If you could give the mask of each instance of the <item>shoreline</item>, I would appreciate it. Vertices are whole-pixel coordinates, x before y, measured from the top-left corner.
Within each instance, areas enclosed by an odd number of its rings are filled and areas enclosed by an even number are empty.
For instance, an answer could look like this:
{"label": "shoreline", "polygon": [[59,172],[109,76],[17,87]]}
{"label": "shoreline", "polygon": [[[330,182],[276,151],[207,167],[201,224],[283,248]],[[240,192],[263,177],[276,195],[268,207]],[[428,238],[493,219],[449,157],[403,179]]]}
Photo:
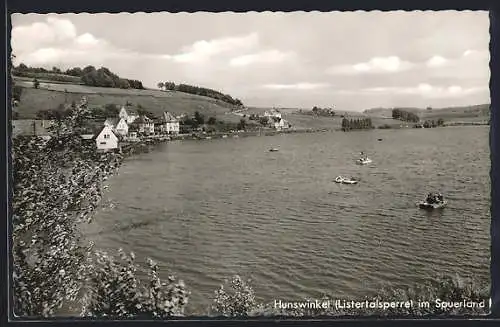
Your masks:
{"label": "shoreline", "polygon": [[275,130],[245,131],[229,133],[221,133],[205,134],[199,133],[185,134],[181,134],[174,136],[170,136],[166,135],[162,136],[153,136],[145,138],[141,140],[133,141],[124,141],[117,150],[124,155],[129,156],[136,154],[150,152],[152,147],[174,141],[202,141],[206,140],[229,139],[266,136],[274,136],[284,134],[321,133],[321,132],[336,131],[335,129],[327,129],[323,128],[319,129],[312,129],[296,129],[277,131]]}
{"label": "shoreline", "polygon": [[[182,134],[172,136],[168,135],[152,136],[133,141],[124,141],[117,151],[126,156],[143,153],[149,153],[154,146],[174,141],[199,141],[225,139],[233,139],[251,137],[275,136],[279,135],[288,134],[321,133],[328,132],[345,132],[340,128],[301,128],[299,129],[291,129],[278,131],[276,130],[253,130],[236,132],[220,133],[222,132],[207,134],[200,133]],[[478,126],[488,126],[489,122],[449,122],[439,127]],[[351,130],[347,132],[358,132],[376,130],[390,130],[413,129],[416,127],[401,127],[381,128],[377,127],[372,129]],[[431,129],[429,128],[421,128],[424,129]]]}

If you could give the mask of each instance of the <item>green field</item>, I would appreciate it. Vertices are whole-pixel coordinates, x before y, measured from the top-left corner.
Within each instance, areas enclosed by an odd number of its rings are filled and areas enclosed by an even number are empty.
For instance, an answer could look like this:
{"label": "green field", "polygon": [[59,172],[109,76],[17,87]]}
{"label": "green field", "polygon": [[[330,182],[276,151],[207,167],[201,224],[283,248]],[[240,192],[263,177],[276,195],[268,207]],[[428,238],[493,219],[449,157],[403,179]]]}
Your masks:
{"label": "green field", "polygon": [[69,104],[73,101],[77,102],[85,95],[91,107],[105,106],[107,104],[125,105],[128,101],[135,107],[139,106],[159,116],[163,111],[169,111],[175,114],[193,114],[196,110],[207,116],[215,116],[222,119],[237,122],[240,118],[233,115],[226,115],[233,107],[222,101],[216,100],[211,98],[173,91],[148,90],[105,88],[71,84],[49,83],[41,83],[38,89],[33,88],[33,83],[21,80],[16,80],[16,85],[23,87],[23,91],[20,102],[15,109],[20,118],[30,119],[35,118],[38,111],[56,109],[62,104]]}

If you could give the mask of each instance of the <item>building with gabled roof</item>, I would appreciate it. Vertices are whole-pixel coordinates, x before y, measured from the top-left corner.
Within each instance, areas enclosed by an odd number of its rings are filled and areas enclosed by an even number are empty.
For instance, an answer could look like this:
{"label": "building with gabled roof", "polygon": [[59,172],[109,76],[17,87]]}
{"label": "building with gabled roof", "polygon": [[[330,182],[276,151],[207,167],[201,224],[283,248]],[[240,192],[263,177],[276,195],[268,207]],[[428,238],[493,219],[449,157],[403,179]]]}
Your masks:
{"label": "building with gabled roof", "polygon": [[168,112],[163,112],[163,114],[159,121],[159,126],[158,128],[161,133],[170,134],[175,134],[173,135],[179,134],[180,129],[180,125],[179,121],[175,116]]}
{"label": "building with gabled roof", "polygon": [[101,130],[97,135],[95,139],[96,143],[96,146],[98,150],[110,150],[117,149],[119,140],[118,136],[115,134],[110,126],[104,126]]}
{"label": "building with gabled roof", "polygon": [[154,134],[154,124],[153,120],[148,117],[144,115],[142,115],[135,119],[134,122],[130,124],[133,125],[137,126],[137,129],[138,133],[143,134],[149,135]]}
{"label": "building with gabled roof", "polygon": [[129,107],[122,106],[122,107],[119,113],[119,118],[122,118],[126,120],[127,124],[130,124],[136,120],[139,116],[138,112],[134,109]]}

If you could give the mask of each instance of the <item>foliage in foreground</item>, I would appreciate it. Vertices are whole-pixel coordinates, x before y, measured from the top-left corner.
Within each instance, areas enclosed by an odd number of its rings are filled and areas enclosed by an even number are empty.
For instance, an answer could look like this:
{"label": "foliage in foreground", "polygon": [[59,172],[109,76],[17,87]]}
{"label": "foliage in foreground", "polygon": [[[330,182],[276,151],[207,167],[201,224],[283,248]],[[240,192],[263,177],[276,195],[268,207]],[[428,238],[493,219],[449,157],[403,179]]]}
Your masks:
{"label": "foliage in foreground", "polygon": [[259,312],[257,311],[263,307],[257,302],[254,291],[250,284],[250,280],[245,281],[240,276],[236,275],[230,279],[225,281],[215,293],[215,298],[212,307],[212,314],[230,317],[241,317],[250,316]]}
{"label": "foliage in foreground", "polygon": [[102,182],[117,170],[123,158],[117,153],[98,153],[93,142],[87,143],[81,136],[85,123],[91,115],[85,100],[51,126],[51,138],[21,137],[13,139],[13,216],[12,251],[14,263],[13,275],[14,315],[25,317],[50,317],[64,312],[69,313],[82,310],[82,304],[79,298],[84,297],[83,313],[92,316],[129,317],[142,314],[152,317],[163,317],[182,314],[187,301],[188,294],[182,282],[177,282],[171,277],[167,283],[163,283],[158,276],[155,262],[149,261],[150,284],[141,286],[136,276],[136,267],[131,256],[122,255],[122,260],[118,261],[105,253],[94,253],[92,247],[83,240],[80,230],[81,224],[90,222],[102,196]]}
{"label": "foliage in foreground", "polygon": [[18,137],[13,140],[13,196],[12,207],[13,239],[14,281],[15,314],[22,316],[49,316],[78,297],[81,281],[85,279],[78,267],[83,263],[90,247],[84,244],[79,233],[79,224],[89,220],[101,197],[101,184],[104,178],[115,170],[118,166],[120,158],[111,154],[100,155],[85,143],[79,135],[78,127],[87,108],[83,105],[52,129],[53,136],[50,140],[34,137]]}
{"label": "foliage in foreground", "polygon": [[88,280],[86,286],[87,290],[83,303],[82,316],[124,318],[142,317],[149,318],[165,318],[173,316],[182,316],[188,300],[188,293],[182,281],[176,281],[175,277],[169,275],[167,283],[163,282],[158,275],[158,265],[153,261],[148,259],[149,273],[149,282],[143,285],[137,277],[138,267],[135,263],[135,257],[133,253],[127,255],[120,250],[121,261],[116,259],[103,252],[97,252],[90,260]]}
{"label": "foliage in foreground", "polygon": [[[403,302],[413,300],[415,304],[411,307],[393,308],[386,309],[380,308],[367,309],[363,308],[336,308],[332,302],[339,299],[334,296],[325,296],[321,298],[320,302],[330,301],[330,305],[325,308],[309,308],[305,307],[283,308],[275,303],[259,303],[256,299],[256,295],[249,283],[242,280],[239,276],[235,276],[230,282],[225,282],[229,287],[224,285],[217,291],[212,308],[213,314],[231,317],[246,317],[259,316],[270,317],[275,316],[292,317],[343,316],[373,316],[384,317],[407,316],[419,317],[428,316],[459,316],[485,314],[489,314],[489,288],[485,285],[480,285],[471,280],[463,280],[458,277],[443,276],[423,284],[416,284],[407,288],[383,288],[374,296],[355,300],[357,301],[382,302],[399,301]],[[485,308],[443,308],[435,305],[437,298],[443,302],[455,302],[470,301],[478,303],[485,302]],[[416,301],[429,301],[430,307],[418,306]],[[302,303],[315,302],[311,299],[303,299]]]}

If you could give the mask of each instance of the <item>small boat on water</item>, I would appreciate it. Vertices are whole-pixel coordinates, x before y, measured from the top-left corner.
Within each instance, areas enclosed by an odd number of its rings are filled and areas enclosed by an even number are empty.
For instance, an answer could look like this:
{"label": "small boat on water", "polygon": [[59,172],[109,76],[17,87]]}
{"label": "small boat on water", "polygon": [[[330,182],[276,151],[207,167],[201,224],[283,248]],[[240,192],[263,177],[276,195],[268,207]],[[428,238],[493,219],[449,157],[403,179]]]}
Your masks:
{"label": "small boat on water", "polygon": [[380,138],[379,137],[378,141],[382,141],[384,139]]}
{"label": "small boat on water", "polygon": [[268,152],[276,152],[280,150],[277,148],[272,148],[268,150],[270,151]]}
{"label": "small boat on water", "polygon": [[446,207],[447,205],[447,201],[437,202],[439,203],[429,203],[425,201],[420,201],[418,204],[419,208],[422,209],[441,209]]}
{"label": "small boat on water", "polygon": [[356,159],[356,164],[362,165],[366,165],[367,164],[372,163],[372,160],[368,158],[361,158],[357,160]]}
{"label": "small boat on water", "polygon": [[423,201],[418,202],[417,204],[420,209],[431,209],[429,210],[436,209],[441,209],[447,206],[447,201],[444,200],[443,196],[439,193],[430,193],[426,196],[428,197]]}
{"label": "small boat on water", "polygon": [[338,176],[335,178],[335,182],[337,183],[346,184],[357,184],[358,182],[358,181],[352,178],[347,178],[342,176]]}

